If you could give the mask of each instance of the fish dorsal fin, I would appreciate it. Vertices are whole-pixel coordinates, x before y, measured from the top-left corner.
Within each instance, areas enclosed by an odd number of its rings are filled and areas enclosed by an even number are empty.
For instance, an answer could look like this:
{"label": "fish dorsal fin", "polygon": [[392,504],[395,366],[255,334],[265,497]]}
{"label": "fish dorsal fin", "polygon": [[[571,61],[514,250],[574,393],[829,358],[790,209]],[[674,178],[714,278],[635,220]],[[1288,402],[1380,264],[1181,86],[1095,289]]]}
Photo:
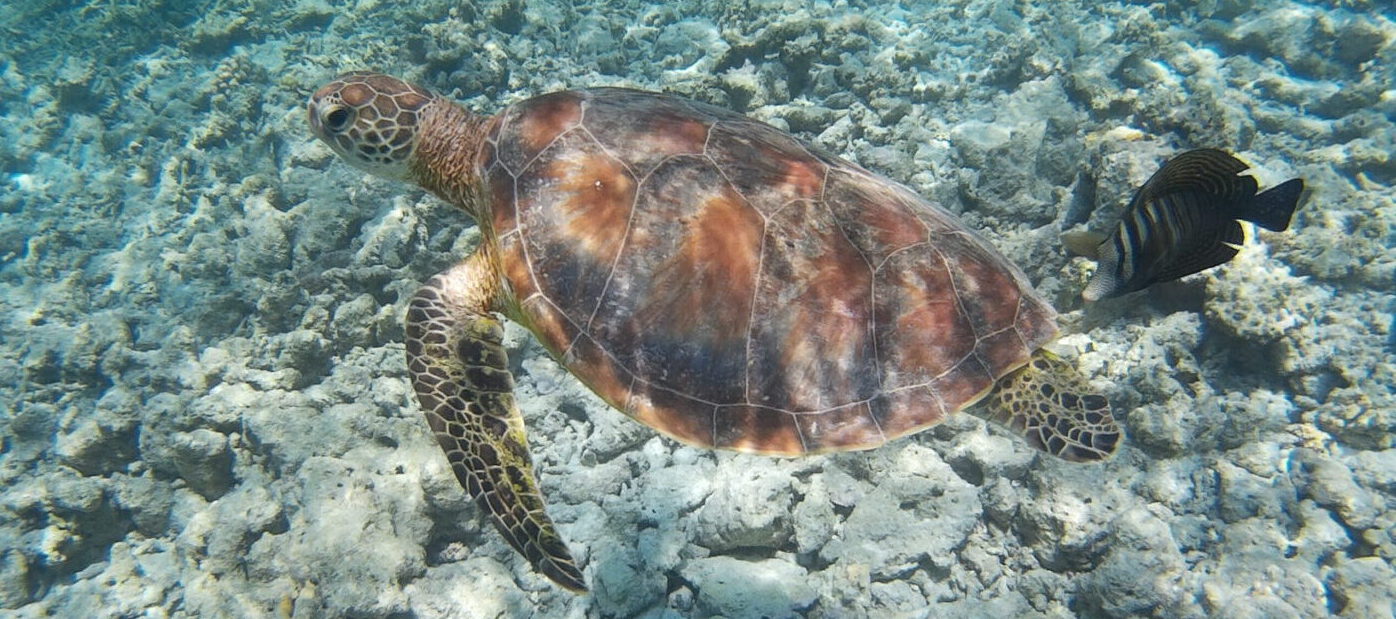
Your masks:
{"label": "fish dorsal fin", "polygon": [[1251,167],[1230,154],[1216,149],[1195,149],[1178,155],[1167,161],[1140,189],[1134,199],[1134,205],[1182,192],[1196,192],[1228,201],[1247,201],[1256,193],[1258,186],[1255,177],[1237,175]]}

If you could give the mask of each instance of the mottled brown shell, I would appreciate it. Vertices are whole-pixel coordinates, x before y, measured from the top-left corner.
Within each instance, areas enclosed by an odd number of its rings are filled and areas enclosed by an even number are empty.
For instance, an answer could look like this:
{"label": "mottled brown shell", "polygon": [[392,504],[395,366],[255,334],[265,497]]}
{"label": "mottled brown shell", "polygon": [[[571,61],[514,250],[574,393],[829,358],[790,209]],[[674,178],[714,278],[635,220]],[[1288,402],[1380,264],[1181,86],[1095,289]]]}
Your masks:
{"label": "mottled brown shell", "polygon": [[492,202],[483,222],[497,246],[504,278],[512,291],[508,305],[566,367],[617,409],[669,435],[693,444],[778,455],[870,447],[931,425],[982,397],[999,377],[1027,362],[1031,352],[1056,335],[1055,314],[1011,263],[947,212],[893,182],[832,156],[767,125],[725,110],[664,95],[615,88],[552,93],[514,105],[494,119],[480,161]]}

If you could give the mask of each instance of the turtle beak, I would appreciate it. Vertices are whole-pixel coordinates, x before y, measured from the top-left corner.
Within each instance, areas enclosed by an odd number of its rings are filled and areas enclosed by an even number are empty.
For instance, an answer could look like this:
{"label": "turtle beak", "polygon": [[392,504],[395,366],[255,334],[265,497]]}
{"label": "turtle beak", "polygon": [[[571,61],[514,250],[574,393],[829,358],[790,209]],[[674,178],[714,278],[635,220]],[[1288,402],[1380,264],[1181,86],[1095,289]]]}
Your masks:
{"label": "turtle beak", "polygon": [[307,104],[308,123],[313,131],[317,136],[321,135],[322,131],[317,110],[317,101],[312,97]]}
{"label": "turtle beak", "polygon": [[308,123],[314,135],[322,141],[327,141],[319,110],[320,104],[320,93],[315,93],[307,102],[306,106]]}

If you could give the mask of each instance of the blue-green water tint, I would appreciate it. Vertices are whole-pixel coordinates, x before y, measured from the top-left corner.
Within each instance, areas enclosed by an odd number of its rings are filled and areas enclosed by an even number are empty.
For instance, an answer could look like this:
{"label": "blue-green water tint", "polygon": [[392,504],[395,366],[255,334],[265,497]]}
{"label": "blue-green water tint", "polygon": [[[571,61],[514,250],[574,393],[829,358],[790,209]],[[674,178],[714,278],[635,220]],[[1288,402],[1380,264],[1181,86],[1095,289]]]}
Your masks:
{"label": "blue-green water tint", "polygon": [[[1201,2],[1192,7],[1114,3],[583,3],[528,2],[447,3],[6,2],[0,13],[0,402],[0,605],[19,616],[172,615],[246,616],[751,615],[1389,615],[1392,611],[1396,397],[1393,119],[1396,24],[1386,3]],[[405,75],[487,113],[529,96],[570,86],[621,85],[675,92],[765,119],[907,185],[986,233],[1066,315],[1057,349],[1108,392],[1129,434],[1121,455],[1098,467],[1051,462],[970,415],[869,452],[780,461],[679,446],[601,406],[518,330],[510,348],[545,493],[566,537],[583,554],[594,595],[574,598],[528,572],[456,487],[414,406],[401,362],[402,306],[417,284],[474,248],[478,236],[469,220],[417,190],[365,178],[312,141],[300,106],[316,86],[339,72],[366,67]],[[1112,224],[1133,190],[1168,155],[1196,146],[1227,149],[1255,165],[1264,185],[1299,176],[1312,188],[1288,233],[1260,233],[1233,263],[1174,284],[1083,309],[1077,297],[1091,264],[1059,249],[1062,230]]]}

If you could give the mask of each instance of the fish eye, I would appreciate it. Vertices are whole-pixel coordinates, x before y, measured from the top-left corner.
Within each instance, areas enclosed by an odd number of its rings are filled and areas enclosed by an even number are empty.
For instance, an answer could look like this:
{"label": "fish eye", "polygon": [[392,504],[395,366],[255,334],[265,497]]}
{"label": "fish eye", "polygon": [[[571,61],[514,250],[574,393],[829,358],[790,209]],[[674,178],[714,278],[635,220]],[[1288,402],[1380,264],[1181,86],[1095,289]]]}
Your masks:
{"label": "fish eye", "polygon": [[348,126],[351,116],[349,110],[343,107],[335,107],[328,111],[324,116],[324,125],[329,129],[336,132],[344,130]]}

